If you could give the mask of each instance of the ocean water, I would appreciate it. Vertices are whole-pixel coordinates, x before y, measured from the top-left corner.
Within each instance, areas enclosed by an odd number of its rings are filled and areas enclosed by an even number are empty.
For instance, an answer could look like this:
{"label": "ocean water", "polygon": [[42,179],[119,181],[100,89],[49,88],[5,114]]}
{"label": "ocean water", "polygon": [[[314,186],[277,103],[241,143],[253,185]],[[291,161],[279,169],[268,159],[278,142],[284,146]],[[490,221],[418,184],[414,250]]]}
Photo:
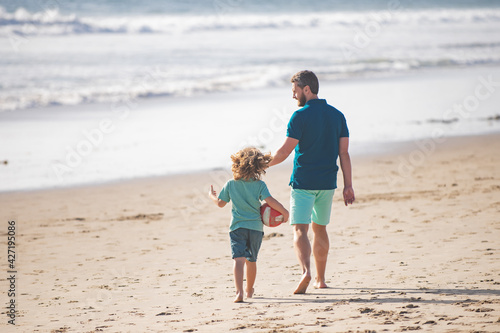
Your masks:
{"label": "ocean water", "polygon": [[402,73],[423,69],[500,64],[500,1],[353,1],[315,1],[312,8],[303,7],[302,2],[225,0],[203,1],[80,1],[48,1],[9,1],[0,5],[0,112],[53,105],[71,105],[158,96],[190,96],[208,93],[287,85],[290,74],[298,68],[312,68],[325,80],[336,80],[344,78]]}
{"label": "ocean water", "polygon": [[[0,1],[0,161],[7,161],[0,169],[0,190],[51,187],[203,169],[224,166],[226,155],[260,133],[262,123],[248,118],[265,119],[266,126],[272,118],[286,119],[296,107],[289,94],[289,77],[296,71],[307,68],[315,71],[324,85],[343,82],[411,77],[420,73],[459,73],[440,93],[448,97],[433,96],[431,105],[441,104],[441,111],[463,101],[479,82],[479,76],[488,79],[489,69],[500,68],[500,1],[351,1],[325,0],[306,5],[303,1],[192,0],[188,1],[49,1]],[[396,104],[382,108],[369,127],[363,119],[371,119],[369,107],[353,110],[351,129],[353,141],[410,140],[428,135],[435,124],[454,123],[457,114],[409,108],[393,115]],[[495,124],[470,122],[447,134],[454,135],[485,132],[497,128]],[[499,112],[490,98],[471,119],[494,119]],[[264,108],[252,104],[252,92],[266,95],[272,106]],[[219,127],[209,114],[240,126],[229,130]],[[470,80],[449,90],[461,76],[465,70]],[[341,106],[357,108],[341,96],[336,96]],[[266,149],[274,149],[279,140],[274,138],[263,145]],[[110,119],[113,124],[99,128],[101,121]],[[96,128],[104,134],[93,136],[89,136]],[[217,131],[216,139],[209,139],[211,131]],[[384,127],[377,123],[377,119],[384,119]],[[395,126],[402,130],[393,136]]]}

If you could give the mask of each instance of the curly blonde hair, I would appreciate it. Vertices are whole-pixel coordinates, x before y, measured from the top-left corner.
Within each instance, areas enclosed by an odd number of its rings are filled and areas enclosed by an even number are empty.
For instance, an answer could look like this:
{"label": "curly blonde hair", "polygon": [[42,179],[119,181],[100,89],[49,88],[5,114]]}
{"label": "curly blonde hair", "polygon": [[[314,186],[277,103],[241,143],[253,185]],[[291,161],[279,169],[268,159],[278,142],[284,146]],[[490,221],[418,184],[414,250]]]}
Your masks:
{"label": "curly blonde hair", "polygon": [[267,168],[273,157],[270,153],[264,154],[258,149],[254,147],[247,147],[230,156],[233,162],[232,167],[233,176],[235,180],[259,180],[262,174],[265,174],[265,169]]}

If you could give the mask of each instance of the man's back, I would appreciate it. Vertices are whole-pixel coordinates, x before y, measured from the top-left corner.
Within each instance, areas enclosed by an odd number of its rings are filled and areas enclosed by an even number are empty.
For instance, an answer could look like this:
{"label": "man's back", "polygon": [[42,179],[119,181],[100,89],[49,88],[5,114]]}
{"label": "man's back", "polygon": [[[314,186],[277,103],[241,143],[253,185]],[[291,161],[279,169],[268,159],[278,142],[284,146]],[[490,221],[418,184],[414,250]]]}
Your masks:
{"label": "man's back", "polygon": [[308,101],[304,107],[293,114],[288,125],[287,136],[299,140],[299,142],[295,149],[294,168],[291,178],[290,184],[293,188],[314,190],[335,189],[338,167],[336,163],[339,152],[339,137],[348,137],[349,133],[344,115],[335,108],[327,104],[325,99],[313,99]]}

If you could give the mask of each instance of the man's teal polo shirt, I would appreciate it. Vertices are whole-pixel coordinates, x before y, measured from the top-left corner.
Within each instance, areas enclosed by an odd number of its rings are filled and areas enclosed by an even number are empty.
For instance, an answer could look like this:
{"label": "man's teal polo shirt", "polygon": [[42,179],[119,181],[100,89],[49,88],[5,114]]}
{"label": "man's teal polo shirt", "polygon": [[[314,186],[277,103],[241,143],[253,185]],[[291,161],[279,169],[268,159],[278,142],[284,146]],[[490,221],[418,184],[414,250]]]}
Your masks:
{"label": "man's teal polo shirt", "polygon": [[304,107],[294,112],[288,124],[287,131],[287,136],[299,140],[299,142],[295,149],[294,165],[292,175],[290,180],[290,184],[294,189],[321,190],[335,189],[337,186],[337,173],[338,171],[337,160],[339,152],[339,139],[342,137],[349,137],[349,132],[344,115],[334,107],[327,104],[326,100],[322,99],[315,99],[307,101]]}

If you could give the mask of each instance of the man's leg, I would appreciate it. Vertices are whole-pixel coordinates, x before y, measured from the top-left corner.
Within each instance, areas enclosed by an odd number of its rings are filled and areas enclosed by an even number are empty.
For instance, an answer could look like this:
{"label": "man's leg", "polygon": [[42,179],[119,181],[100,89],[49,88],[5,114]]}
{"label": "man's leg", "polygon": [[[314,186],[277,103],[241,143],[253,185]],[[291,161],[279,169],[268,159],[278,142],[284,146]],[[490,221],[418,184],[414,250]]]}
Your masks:
{"label": "man's leg", "polygon": [[315,259],[316,270],[317,274],[315,280],[314,286],[317,288],[327,288],[325,280],[325,273],[329,249],[329,239],[326,227],[329,224],[330,220],[334,190],[323,190],[317,191],[312,214],[313,246],[313,251]]}
{"label": "man's leg", "polygon": [[309,226],[308,224],[294,224],[294,243],[296,254],[302,269],[303,274],[299,283],[299,284],[293,294],[301,294],[305,293],[311,278],[310,266],[311,246],[307,234]]}
{"label": "man's leg", "polygon": [[325,275],[327,260],[329,249],[329,239],[327,231],[325,226],[317,224],[313,222],[312,225],[313,237],[313,241],[312,246],[316,269],[317,272],[314,287],[319,288],[326,288],[328,287],[325,281]]}

